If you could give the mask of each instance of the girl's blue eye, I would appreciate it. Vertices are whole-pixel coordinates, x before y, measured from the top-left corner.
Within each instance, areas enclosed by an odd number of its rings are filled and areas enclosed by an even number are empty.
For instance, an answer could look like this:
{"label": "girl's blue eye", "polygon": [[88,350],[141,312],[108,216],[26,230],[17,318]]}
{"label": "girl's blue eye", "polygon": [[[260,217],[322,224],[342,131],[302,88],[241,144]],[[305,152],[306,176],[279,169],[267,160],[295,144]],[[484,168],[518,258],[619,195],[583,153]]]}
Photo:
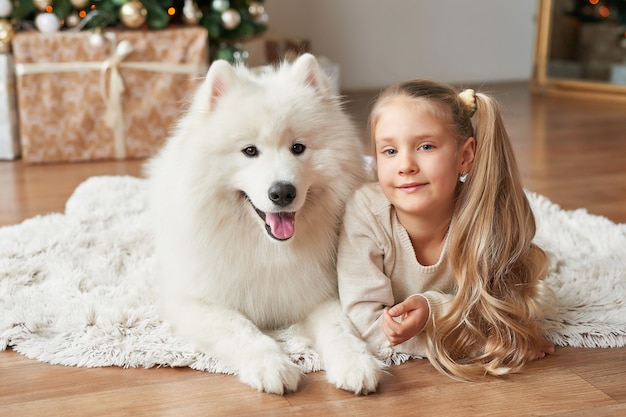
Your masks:
{"label": "girl's blue eye", "polygon": [[420,149],[428,151],[429,150],[433,149],[433,145],[427,144],[425,144],[420,146]]}
{"label": "girl's blue eye", "polygon": [[386,149],[388,150],[384,150],[383,153],[387,155],[393,155],[397,153],[397,151],[393,149]]}

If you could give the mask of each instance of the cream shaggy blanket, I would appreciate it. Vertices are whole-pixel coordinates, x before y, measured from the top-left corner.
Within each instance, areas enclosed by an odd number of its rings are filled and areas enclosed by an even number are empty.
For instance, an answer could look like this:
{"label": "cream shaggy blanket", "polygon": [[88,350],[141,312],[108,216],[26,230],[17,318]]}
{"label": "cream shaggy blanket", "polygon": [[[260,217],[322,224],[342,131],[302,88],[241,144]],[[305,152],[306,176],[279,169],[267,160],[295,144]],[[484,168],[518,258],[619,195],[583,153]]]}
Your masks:
{"label": "cream shaggy blanket", "polygon": [[[11,348],[31,358],[55,364],[91,367],[116,365],[122,367],[183,366],[214,372],[232,373],[215,360],[194,350],[193,346],[172,336],[166,324],[159,320],[154,305],[155,285],[152,270],[155,261],[146,214],[146,181],[133,177],[91,177],[79,186],[67,202],[65,214],[50,214],[29,219],[20,224],[0,228],[0,350]],[[548,321],[548,336],[559,345],[582,347],[626,347],[626,224],[616,224],[605,218],[589,214],[585,210],[565,211],[542,196],[527,193],[538,222],[537,242],[554,255],[557,262],[546,279],[557,295],[556,319]],[[284,348],[306,373],[320,369],[319,357],[301,340],[294,340],[287,331],[279,335]]]}

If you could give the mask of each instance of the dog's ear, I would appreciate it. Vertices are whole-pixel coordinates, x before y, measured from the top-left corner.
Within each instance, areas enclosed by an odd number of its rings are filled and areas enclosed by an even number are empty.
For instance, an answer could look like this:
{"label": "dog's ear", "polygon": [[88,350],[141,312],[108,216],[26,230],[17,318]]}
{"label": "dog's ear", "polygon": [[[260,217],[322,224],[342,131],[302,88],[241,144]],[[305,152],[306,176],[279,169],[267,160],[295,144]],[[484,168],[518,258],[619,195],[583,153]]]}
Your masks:
{"label": "dog's ear", "polygon": [[292,72],[300,82],[315,88],[320,92],[327,94],[330,92],[330,85],[327,77],[323,72],[316,59],[312,54],[306,53],[297,58],[292,65]]}
{"label": "dog's ear", "polygon": [[216,60],[211,65],[208,71],[205,81],[206,90],[208,95],[208,111],[211,112],[222,96],[233,86],[237,79],[237,76],[233,67],[226,60]]}

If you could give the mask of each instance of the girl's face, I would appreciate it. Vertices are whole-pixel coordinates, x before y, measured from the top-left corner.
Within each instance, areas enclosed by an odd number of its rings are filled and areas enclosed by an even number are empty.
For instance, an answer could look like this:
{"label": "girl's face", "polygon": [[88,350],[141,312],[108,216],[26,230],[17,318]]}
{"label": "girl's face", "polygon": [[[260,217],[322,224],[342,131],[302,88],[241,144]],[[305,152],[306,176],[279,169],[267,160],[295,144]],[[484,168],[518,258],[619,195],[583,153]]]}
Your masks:
{"label": "girl's face", "polygon": [[417,100],[402,95],[391,100],[379,109],[378,119],[374,127],[374,135],[378,178],[385,195],[394,206],[401,224],[410,216],[451,216],[454,204],[455,191],[461,174],[470,170],[473,159],[475,142],[473,138],[468,139],[459,149],[455,138],[442,121],[433,114],[432,108]]}

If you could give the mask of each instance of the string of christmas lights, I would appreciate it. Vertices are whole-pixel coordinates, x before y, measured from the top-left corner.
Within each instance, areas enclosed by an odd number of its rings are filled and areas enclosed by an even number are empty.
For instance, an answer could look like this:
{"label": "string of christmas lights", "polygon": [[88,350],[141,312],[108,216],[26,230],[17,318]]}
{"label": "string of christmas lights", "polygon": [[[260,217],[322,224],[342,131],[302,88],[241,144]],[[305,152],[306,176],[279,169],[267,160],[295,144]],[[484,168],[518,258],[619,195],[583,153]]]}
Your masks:
{"label": "string of christmas lights", "polygon": [[173,25],[201,25],[208,30],[211,50],[221,58],[233,60],[237,53],[237,48],[232,41],[254,37],[266,31],[268,19],[262,0],[217,0],[207,1],[185,0],[0,0],[0,52],[7,52],[10,48],[10,42],[15,32],[25,30],[38,30],[44,33],[52,33],[62,30],[100,30],[113,27],[141,30],[145,29],[158,30],[165,29]]}

